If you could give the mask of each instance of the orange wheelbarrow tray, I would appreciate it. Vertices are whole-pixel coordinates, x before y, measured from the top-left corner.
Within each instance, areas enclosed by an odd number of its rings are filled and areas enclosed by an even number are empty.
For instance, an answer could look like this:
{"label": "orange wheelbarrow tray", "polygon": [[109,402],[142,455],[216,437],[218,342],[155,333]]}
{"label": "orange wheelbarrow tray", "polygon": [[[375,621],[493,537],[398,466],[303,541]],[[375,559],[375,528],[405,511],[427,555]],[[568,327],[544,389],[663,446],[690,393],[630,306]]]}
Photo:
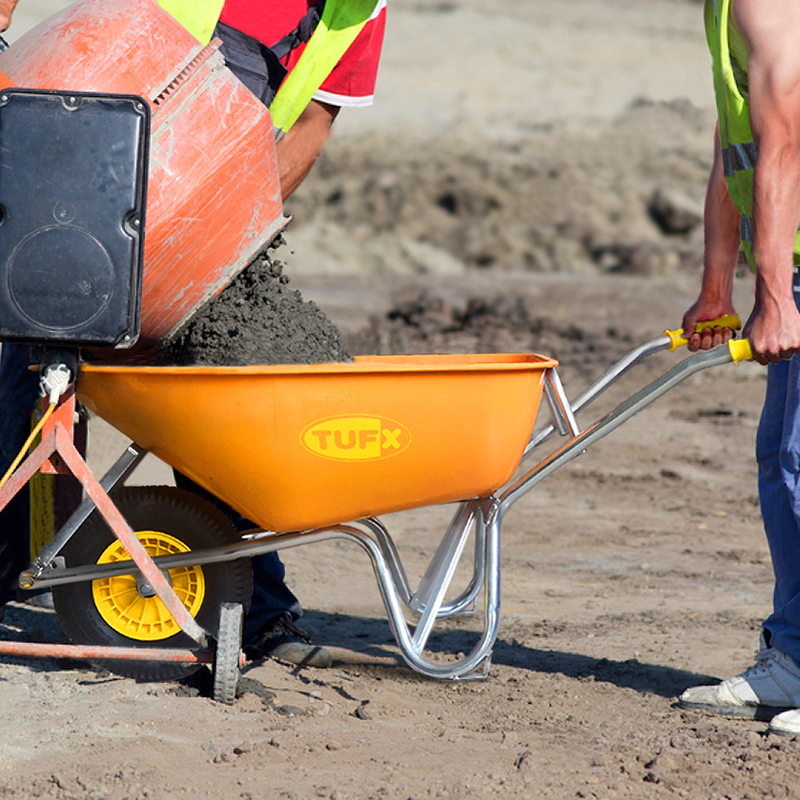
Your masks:
{"label": "orange wheelbarrow tray", "polygon": [[[457,679],[486,676],[498,630],[500,603],[499,534],[504,516],[520,496],[680,382],[700,370],[749,357],[733,348],[741,341],[687,358],[586,429],[579,429],[575,415],[647,355],[676,346],[674,337],[666,334],[632,350],[572,402],[566,397],[553,359],[531,354],[366,357],[349,364],[247,367],[157,367],[82,366],[77,383],[78,399],[134,441],[99,483],[105,493],[123,481],[149,450],[215,494],[264,529],[235,542],[151,559],[161,572],[191,565],[213,565],[321,540],[343,538],[359,544],[370,556],[391,627],[405,661],[416,670],[431,677]],[[458,500],[452,520],[416,590],[412,590],[393,540],[377,514]],[[130,562],[65,566],[56,555],[97,505],[89,498],[20,578],[26,588],[72,583],[131,573]],[[472,612],[481,597],[484,627],[474,648],[465,656],[444,662],[426,653],[428,639],[437,621]],[[474,539],[472,575],[466,588],[452,599],[448,591],[469,538]],[[527,471],[522,463],[556,430],[567,438],[562,446]],[[543,390],[552,414],[552,423],[533,436],[533,427]],[[405,619],[404,605],[417,617],[412,627]]]}
{"label": "orange wheelbarrow tray", "polygon": [[557,363],[541,355],[492,355],[367,357],[351,363],[241,367],[151,367],[84,366],[78,382],[78,398],[90,409],[146,449],[214,494],[265,530],[283,532],[313,528],[396,511],[490,494],[510,478],[520,461],[534,424],[546,371]]}

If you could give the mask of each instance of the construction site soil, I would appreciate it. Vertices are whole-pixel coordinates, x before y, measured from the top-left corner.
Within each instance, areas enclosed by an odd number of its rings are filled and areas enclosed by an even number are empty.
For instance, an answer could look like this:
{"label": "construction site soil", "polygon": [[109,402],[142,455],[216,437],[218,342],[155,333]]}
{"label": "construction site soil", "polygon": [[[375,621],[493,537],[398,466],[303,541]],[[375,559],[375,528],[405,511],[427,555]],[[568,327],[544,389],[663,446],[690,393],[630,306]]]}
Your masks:
{"label": "construction site soil", "polygon": [[[628,800],[797,798],[800,781],[800,742],[767,735],[765,722],[720,718],[677,708],[675,699],[686,687],[731,676],[753,663],[760,622],[771,608],[772,574],[757,498],[754,439],[765,383],[763,370],[753,363],[707,370],[688,379],[518,501],[503,522],[501,624],[491,669],[485,681],[438,682],[405,667],[394,644],[369,561],[346,542],[326,542],[284,551],[289,583],[307,610],[300,624],[333,653],[333,667],[316,671],[267,660],[249,662],[234,706],[210,701],[202,677],[182,684],[141,684],[78,662],[6,658],[0,666],[0,700],[8,723],[0,741],[0,796],[18,798],[277,798],[349,800],[500,798]],[[336,359],[360,353],[534,351],[557,357],[566,391],[573,398],[626,351],[675,327],[696,295],[702,252],[701,216],[714,122],[700,3],[681,0],[461,0],[457,3],[390,0],[390,22],[375,108],[342,112],[325,154],[286,208],[294,220],[251,288],[326,333],[321,349]],[[412,585],[417,585],[444,532],[453,509],[436,507],[386,516]],[[584,428],[685,355],[663,352],[645,361],[578,417]],[[64,641],[52,611],[11,603],[0,627],[3,638]],[[475,617],[449,619],[430,641],[436,658],[470,650],[478,630]],[[89,463],[100,476],[128,442],[101,419],[90,420]],[[134,483],[169,483],[171,471],[151,455],[134,475]],[[752,281],[743,269],[735,289],[736,308],[746,317],[752,304]],[[259,331],[248,298],[244,325]],[[533,451],[534,465],[562,440]],[[287,344],[268,332],[272,354]],[[233,329],[210,319],[215,336]],[[458,588],[469,579],[459,567]]]}

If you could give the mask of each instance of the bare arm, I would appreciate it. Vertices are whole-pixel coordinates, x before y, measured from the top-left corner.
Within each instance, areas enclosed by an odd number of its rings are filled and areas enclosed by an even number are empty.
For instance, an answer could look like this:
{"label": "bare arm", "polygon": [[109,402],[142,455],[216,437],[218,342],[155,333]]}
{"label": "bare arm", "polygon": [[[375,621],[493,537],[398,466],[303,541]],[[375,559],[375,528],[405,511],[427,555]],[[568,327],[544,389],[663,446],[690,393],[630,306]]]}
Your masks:
{"label": "bare arm", "polygon": [[13,12],[17,4],[18,0],[0,0],[0,31],[6,30],[10,25]]}
{"label": "bare arm", "polygon": [[763,363],[780,361],[800,351],[800,316],[795,305],[792,289],[793,245],[800,217],[800,46],[800,5],[794,0],[734,0],[734,21],[748,49],[748,58],[751,126],[759,154],[754,172],[753,209],[754,234],[753,245],[757,267],[755,308],[744,330],[751,342],[756,360]]}
{"label": "bare arm", "polygon": [[[683,331],[692,332],[696,323],[716,319],[724,315],[735,313],[732,303],[732,294],[734,274],[740,247],[739,224],[740,215],[730,195],[724,175],[719,134],[718,128],[715,134],[714,161],[706,193],[704,212],[704,225],[705,243],[703,280],[699,298],[687,312],[683,320]],[[688,336],[690,350],[705,349],[719,345],[731,337],[732,332],[726,329],[709,330]]]}
{"label": "bare arm", "polygon": [[339,111],[339,107],[312,100],[295,123],[277,144],[277,155],[282,195],[285,200],[293,192],[306,176],[324,148],[329,138],[332,125]]}

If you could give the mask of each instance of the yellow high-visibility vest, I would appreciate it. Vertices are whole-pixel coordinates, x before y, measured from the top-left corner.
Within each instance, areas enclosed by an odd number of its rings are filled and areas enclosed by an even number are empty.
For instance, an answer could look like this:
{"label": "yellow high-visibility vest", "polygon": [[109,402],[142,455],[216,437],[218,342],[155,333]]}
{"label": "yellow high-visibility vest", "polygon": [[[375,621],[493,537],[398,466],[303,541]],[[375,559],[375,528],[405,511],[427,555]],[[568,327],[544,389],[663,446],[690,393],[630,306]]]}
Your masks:
{"label": "yellow high-visibility vest", "polygon": [[210,42],[213,32],[221,13],[225,0],[158,0],[159,5],[172,16],[197,39],[204,45]]}
{"label": "yellow high-visibility vest", "polygon": [[322,16],[318,25],[297,63],[281,85],[270,107],[274,125],[285,132],[293,125],[321,85],[353,42],[377,6],[376,0],[326,0]]}
{"label": "yellow high-visibility vest", "polygon": [[[295,122],[326,78],[353,42],[377,6],[377,0],[326,0],[321,19],[298,62],[283,82],[270,107],[273,123],[282,132],[288,131]],[[224,0],[158,0],[159,4],[204,45],[209,42],[224,5]]]}
{"label": "yellow high-visibility vest", "polygon": [[[704,11],[706,35],[712,58],[715,96],[718,114],[724,172],[730,195],[740,213],[740,237],[743,251],[752,269],[757,268],[752,246],[753,234],[753,175],[758,154],[750,123],[749,94],[746,47],[730,22],[731,0],[706,0]],[[794,245],[794,264],[800,264],[800,232],[797,232]]]}

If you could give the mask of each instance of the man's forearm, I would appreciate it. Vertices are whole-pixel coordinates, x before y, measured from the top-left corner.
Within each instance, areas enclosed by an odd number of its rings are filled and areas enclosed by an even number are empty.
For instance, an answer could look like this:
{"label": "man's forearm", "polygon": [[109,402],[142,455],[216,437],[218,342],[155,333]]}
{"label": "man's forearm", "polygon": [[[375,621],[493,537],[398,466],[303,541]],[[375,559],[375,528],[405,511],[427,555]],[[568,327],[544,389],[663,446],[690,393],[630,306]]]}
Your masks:
{"label": "man's forearm", "polygon": [[701,334],[695,333],[697,323],[716,319],[735,312],[732,302],[733,282],[740,244],[739,233],[739,213],[730,195],[724,175],[718,129],[715,135],[715,157],[707,188],[704,212],[704,229],[705,241],[703,279],[699,297],[684,315],[682,326],[686,334],[690,350],[707,349],[723,343],[731,334],[728,329],[707,329]]}
{"label": "man's forearm", "polygon": [[789,357],[800,349],[800,316],[797,311],[792,284],[795,236],[800,215],[800,153],[794,133],[787,137],[778,125],[754,125],[754,133],[759,150],[754,176],[753,193],[753,248],[756,264],[756,287],[754,311],[745,330],[757,359],[763,363]]}
{"label": "man's forearm", "polygon": [[732,295],[735,269],[740,248],[739,212],[732,200],[724,174],[719,134],[718,129],[715,135],[715,156],[706,194],[704,212],[704,230],[705,240],[702,294],[710,303],[730,304]]}
{"label": "man's forearm", "polygon": [[0,31],[6,30],[10,25],[13,12],[17,4],[18,0],[0,0]]}
{"label": "man's forearm", "polygon": [[777,135],[766,133],[760,137],[758,159],[754,173],[753,204],[754,250],[758,266],[757,290],[761,301],[778,303],[793,302],[791,283],[793,267],[793,246],[800,216],[800,152],[793,136]]}
{"label": "man's forearm", "polygon": [[312,100],[297,121],[277,144],[277,156],[281,189],[283,199],[288,198],[304,179],[323,150],[329,138],[332,124],[339,111],[338,107],[325,104]]}

